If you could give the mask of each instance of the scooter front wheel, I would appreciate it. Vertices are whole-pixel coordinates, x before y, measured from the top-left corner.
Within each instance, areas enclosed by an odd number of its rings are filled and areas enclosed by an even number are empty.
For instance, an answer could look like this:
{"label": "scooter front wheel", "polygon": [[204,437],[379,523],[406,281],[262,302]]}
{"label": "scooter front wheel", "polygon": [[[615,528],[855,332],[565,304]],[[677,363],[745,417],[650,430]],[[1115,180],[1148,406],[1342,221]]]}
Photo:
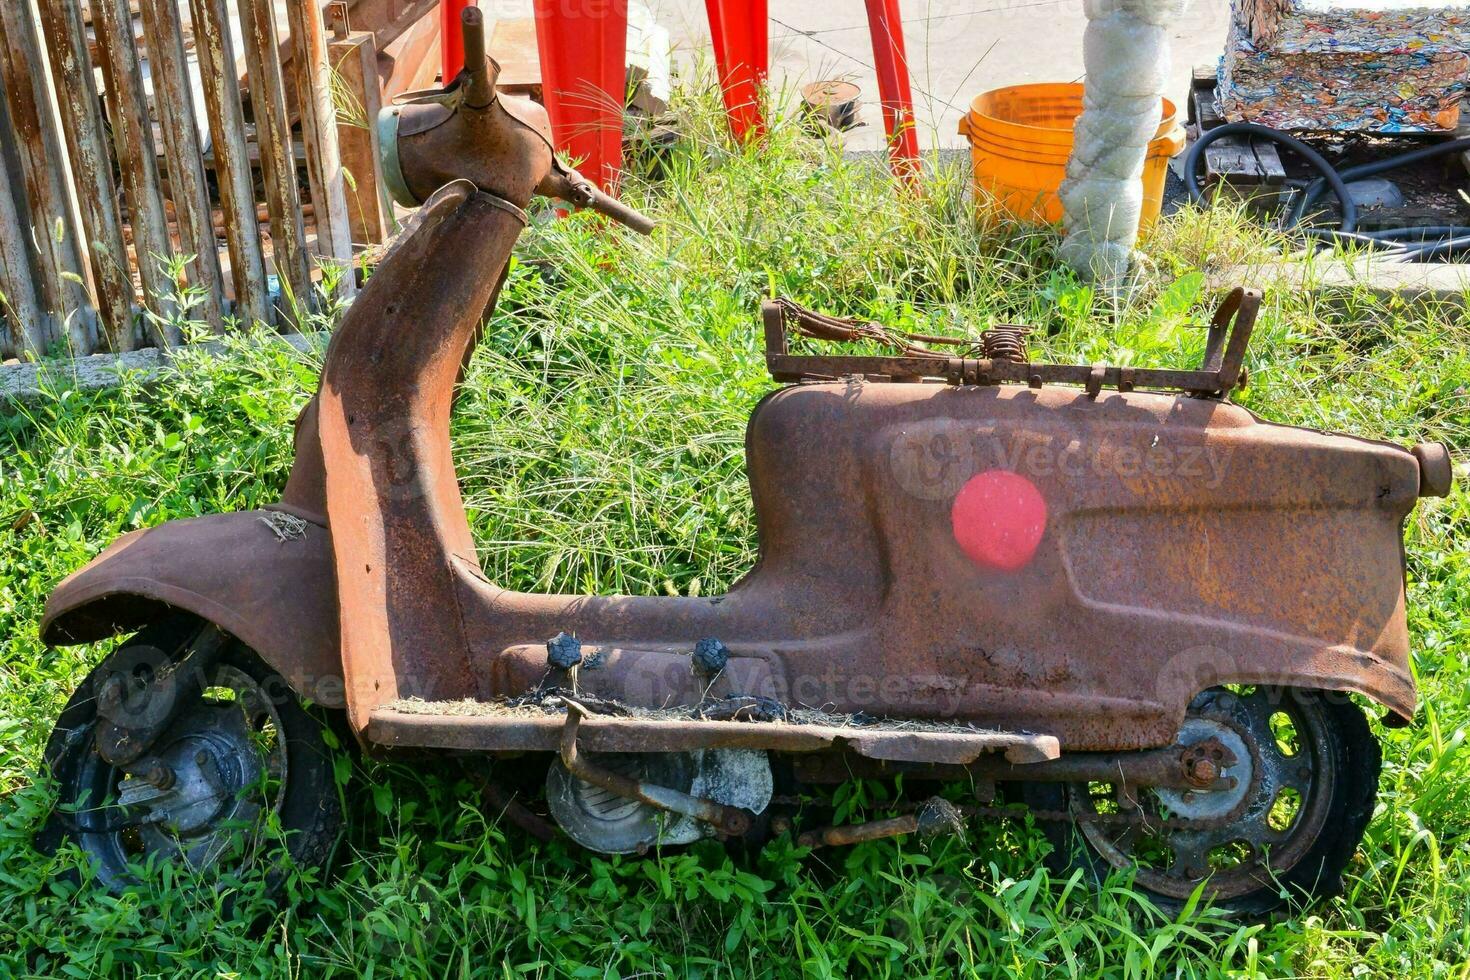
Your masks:
{"label": "scooter front wheel", "polygon": [[[177,682],[211,626],[182,615],[149,627],[127,641],[83,681],[64,709],[49,739],[44,761],[57,787],[56,806],[36,839],[39,849],[53,854],[66,840],[74,841],[91,861],[99,884],[114,892],[136,881],[139,866],[168,860],[194,870],[241,868],[262,860],[278,832],[289,860],[299,865],[324,866],[341,830],[342,815],[324,721],[305,710],[286,682],[253,652],[232,637],[225,637],[194,686]],[[108,723],[162,726],[145,751],[122,766],[108,763],[99,749],[97,732]],[[268,886],[280,884],[284,865],[266,868]]]}
{"label": "scooter front wheel", "polygon": [[1206,690],[1191,703],[1179,740],[1186,746],[1214,738],[1235,760],[1219,770],[1234,783],[1231,788],[1195,791],[1128,786],[1118,783],[1030,784],[1022,789],[1032,809],[1068,813],[1071,821],[1040,821],[1054,848],[1048,862],[1060,874],[1082,867],[1099,881],[1115,870],[1133,870],[1136,884],[1162,908],[1176,913],[1203,884],[1203,896],[1228,912],[1246,918],[1259,918],[1285,905],[1303,906],[1329,897],[1341,890],[1341,876],[1372,818],[1381,754],[1361,710],[1345,696],[1328,691],[1257,687]]}

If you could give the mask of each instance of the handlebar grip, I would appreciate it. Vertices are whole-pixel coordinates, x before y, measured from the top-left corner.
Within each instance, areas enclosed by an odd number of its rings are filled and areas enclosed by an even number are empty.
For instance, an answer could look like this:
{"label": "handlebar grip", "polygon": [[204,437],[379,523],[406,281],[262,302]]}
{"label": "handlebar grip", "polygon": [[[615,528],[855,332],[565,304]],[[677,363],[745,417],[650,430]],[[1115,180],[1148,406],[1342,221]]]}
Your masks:
{"label": "handlebar grip", "polygon": [[650,235],[656,224],[651,218],[613,198],[595,187],[589,185],[590,197],[583,205],[622,224],[640,234]]}
{"label": "handlebar grip", "polygon": [[466,103],[471,108],[482,109],[495,99],[495,74],[492,70],[493,63],[487,59],[483,13],[476,6],[468,6],[461,12],[461,23],[464,53],[464,79]]}
{"label": "handlebar grip", "polygon": [[[481,69],[485,61],[486,51],[483,13],[476,6],[468,6],[461,11],[461,19],[464,59],[464,66],[472,71]],[[449,79],[445,79],[444,84],[448,85]]]}

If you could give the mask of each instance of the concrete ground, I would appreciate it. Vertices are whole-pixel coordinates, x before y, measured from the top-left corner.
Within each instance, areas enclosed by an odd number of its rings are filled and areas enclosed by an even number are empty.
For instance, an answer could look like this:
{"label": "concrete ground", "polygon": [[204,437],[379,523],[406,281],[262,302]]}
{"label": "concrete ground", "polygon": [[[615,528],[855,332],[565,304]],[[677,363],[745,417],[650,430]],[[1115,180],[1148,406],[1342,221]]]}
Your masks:
{"label": "concrete ground", "polygon": [[[992,88],[1027,82],[1081,80],[1084,18],[1082,0],[900,0],[921,147],[950,148],[966,145],[956,127],[974,95]],[[795,92],[802,83],[822,79],[845,79],[862,87],[862,127],[847,133],[847,147],[854,150],[881,149],[884,137],[869,30],[862,0],[768,0],[772,86]],[[1180,102],[1187,92],[1193,65],[1215,61],[1222,54],[1229,14],[1229,0],[1188,0],[1186,12],[1173,31],[1173,82],[1168,96]],[[699,52],[712,59],[708,26],[703,0],[646,0],[660,24],[670,30],[678,59],[691,59]]]}

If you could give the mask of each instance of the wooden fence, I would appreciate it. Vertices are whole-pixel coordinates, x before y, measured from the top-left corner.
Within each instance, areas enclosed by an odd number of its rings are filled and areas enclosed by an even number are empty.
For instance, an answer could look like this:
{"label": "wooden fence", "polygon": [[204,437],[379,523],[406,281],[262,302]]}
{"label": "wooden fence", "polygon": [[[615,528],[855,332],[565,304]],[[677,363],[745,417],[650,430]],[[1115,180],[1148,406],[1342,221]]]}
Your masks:
{"label": "wooden fence", "polygon": [[[373,170],[372,115],[379,89],[371,52],[345,30],[345,4],[337,5],[339,39],[328,39],[319,0],[0,0],[0,196],[0,356],[26,358],[179,343],[185,321],[217,333],[254,320],[290,330],[295,313],[315,303],[324,264],[348,266],[335,280],[347,295],[356,289],[350,267],[354,245],[381,240],[387,223]],[[360,172],[354,175],[341,163],[344,144]],[[338,112],[344,90],[359,116]]]}

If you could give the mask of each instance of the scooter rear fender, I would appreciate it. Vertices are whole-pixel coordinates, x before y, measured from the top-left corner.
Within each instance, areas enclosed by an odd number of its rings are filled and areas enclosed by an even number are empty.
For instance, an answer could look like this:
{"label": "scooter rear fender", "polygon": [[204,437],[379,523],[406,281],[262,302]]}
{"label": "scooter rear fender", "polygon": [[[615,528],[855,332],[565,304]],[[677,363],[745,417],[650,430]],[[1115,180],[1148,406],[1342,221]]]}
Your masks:
{"label": "scooter rear fender", "polygon": [[49,597],[41,627],[42,641],[52,645],[84,644],[135,631],[174,611],[185,610],[220,626],[253,649],[301,695],[329,707],[345,707],[331,542],[327,529],[280,508],[229,513],[175,521],[122,536],[86,566],[66,578]]}

